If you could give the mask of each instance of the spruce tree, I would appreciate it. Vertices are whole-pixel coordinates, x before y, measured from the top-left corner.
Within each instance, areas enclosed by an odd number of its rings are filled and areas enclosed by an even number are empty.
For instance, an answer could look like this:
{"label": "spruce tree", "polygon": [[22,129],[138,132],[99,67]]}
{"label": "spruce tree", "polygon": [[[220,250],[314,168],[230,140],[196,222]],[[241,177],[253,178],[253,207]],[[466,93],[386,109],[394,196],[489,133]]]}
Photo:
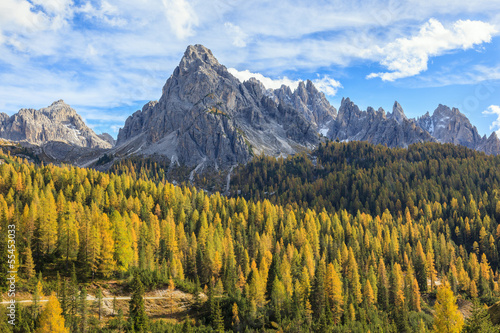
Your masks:
{"label": "spruce tree", "polygon": [[87,292],[86,287],[82,287],[82,289],[80,293],[79,301],[80,323],[80,332],[84,333],[88,331],[88,311],[87,296]]}
{"label": "spruce tree", "polygon": [[144,294],[144,289],[143,284],[138,274],[136,274],[132,282],[132,296],[129,305],[129,322],[131,327],[137,332],[143,332],[147,331],[148,324],[148,320],[145,309]]}
{"label": "spruce tree", "polygon": [[462,333],[474,333],[478,332],[485,333],[498,333],[500,330],[498,326],[494,326],[491,321],[487,308],[481,305],[477,297],[473,302],[472,312],[470,316],[466,321],[462,331]]}

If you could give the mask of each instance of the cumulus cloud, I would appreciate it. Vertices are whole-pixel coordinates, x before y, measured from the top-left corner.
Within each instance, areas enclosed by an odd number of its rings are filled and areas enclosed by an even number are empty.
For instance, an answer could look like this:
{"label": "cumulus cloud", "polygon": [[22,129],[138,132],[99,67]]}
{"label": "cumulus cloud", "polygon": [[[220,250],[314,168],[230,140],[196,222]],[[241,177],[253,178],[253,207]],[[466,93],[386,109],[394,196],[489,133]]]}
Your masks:
{"label": "cumulus cloud", "polygon": [[[302,80],[294,80],[290,79],[286,76],[282,78],[274,79],[267,77],[259,73],[253,73],[248,70],[239,71],[234,68],[229,68],[228,71],[242,82],[249,80],[250,78],[254,78],[261,82],[267,89],[277,89],[284,85],[288,86],[294,91]],[[326,75],[321,78],[319,76],[318,79],[312,80],[317,89],[321,91],[326,95],[333,96],[337,93],[338,89],[342,87],[341,83]]]}
{"label": "cumulus cloud", "polygon": [[319,78],[315,80],[313,80],[313,82],[318,90],[322,91],[326,95],[331,96],[335,96],[338,90],[338,89],[343,88],[343,87],[340,82],[332,78],[331,78],[327,75],[326,74],[323,78]]}
{"label": "cumulus cloud", "polygon": [[246,81],[253,77],[259,81],[264,84],[267,89],[277,89],[284,85],[289,86],[293,90],[297,89],[300,80],[292,80],[285,76],[282,78],[272,79],[263,75],[259,73],[253,73],[248,70],[239,71],[234,68],[228,68],[228,71],[242,82]]}
{"label": "cumulus cloud", "polygon": [[28,1],[6,0],[2,0],[0,3],[0,34],[6,31],[14,31],[18,34],[25,32],[35,31],[47,29],[49,25],[48,17],[42,12],[36,12],[32,10],[33,6]]}
{"label": "cumulus cloud", "polygon": [[165,8],[166,17],[169,23],[171,28],[179,39],[184,39],[193,35],[194,35],[194,29],[199,23],[198,17],[194,11],[191,5],[185,0],[163,0],[163,4]]}
{"label": "cumulus cloud", "polygon": [[497,32],[495,27],[488,23],[480,21],[462,20],[456,21],[450,29],[445,28],[442,23],[435,19],[431,19],[422,26],[418,34],[410,38],[399,38],[394,41],[382,47],[376,47],[374,53],[382,57],[380,64],[390,70],[390,72],[371,73],[366,78],[374,78],[378,77],[385,81],[393,81],[397,79],[413,76],[427,70],[428,62],[430,57],[442,55],[448,52],[460,49],[464,50],[469,49],[479,44],[490,42],[493,35]]}
{"label": "cumulus cloud", "polygon": [[499,137],[500,137],[500,106],[496,105],[490,105],[487,109],[481,113],[488,115],[494,115],[498,118],[495,120],[494,120],[490,127],[490,130],[496,129],[496,132]]}

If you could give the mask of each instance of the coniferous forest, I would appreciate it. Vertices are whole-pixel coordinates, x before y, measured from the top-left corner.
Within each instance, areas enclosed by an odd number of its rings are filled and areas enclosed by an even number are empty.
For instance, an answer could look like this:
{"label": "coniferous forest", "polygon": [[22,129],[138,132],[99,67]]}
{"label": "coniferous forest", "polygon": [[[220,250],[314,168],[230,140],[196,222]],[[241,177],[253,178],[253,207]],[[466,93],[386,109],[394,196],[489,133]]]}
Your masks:
{"label": "coniferous forest", "polygon": [[[164,179],[161,165],[130,161],[119,164],[107,173],[65,165],[34,164],[3,151],[0,156],[6,162],[0,165],[0,252],[9,253],[8,229],[14,224],[16,230],[15,267],[11,267],[6,254],[0,257],[0,282],[4,299],[8,290],[7,275],[10,270],[19,271],[15,292],[30,302],[16,304],[16,326],[7,324],[7,307],[2,307],[0,332],[405,332],[499,332],[500,313],[493,311],[500,298],[499,248],[500,243],[500,157],[490,156],[459,146],[428,143],[393,149],[361,142],[326,142],[309,154],[303,153],[283,159],[260,156],[233,171],[229,194],[211,193],[192,185],[174,185]],[[190,296],[190,303],[175,316],[154,309],[149,296],[159,289]],[[114,296],[111,286],[118,286],[124,299]]]}

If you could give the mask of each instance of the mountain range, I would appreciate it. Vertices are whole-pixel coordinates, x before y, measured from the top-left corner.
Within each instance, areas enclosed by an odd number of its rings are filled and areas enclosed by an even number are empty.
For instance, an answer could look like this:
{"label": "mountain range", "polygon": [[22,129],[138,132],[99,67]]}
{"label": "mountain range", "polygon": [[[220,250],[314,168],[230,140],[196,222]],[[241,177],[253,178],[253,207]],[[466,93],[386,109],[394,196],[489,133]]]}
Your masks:
{"label": "mountain range", "polygon": [[194,45],[187,48],[181,61],[165,84],[159,101],[152,101],[130,116],[120,130],[116,141],[108,134],[97,135],[72,108],[60,100],[41,110],[23,109],[11,116],[0,112],[0,138],[19,142],[34,149],[37,154],[47,161],[71,163],[81,166],[91,166],[108,169],[115,161],[133,156],[150,157],[169,161],[173,165],[185,165],[199,172],[206,167],[228,169],[237,164],[247,162],[256,154],[283,156],[314,148],[321,140],[362,141],[394,147],[406,147],[411,144],[421,142],[437,142],[458,144],[490,154],[500,155],[500,141],[495,133],[482,137],[464,114],[457,109],[439,105],[431,116],[428,112],[415,120],[407,118],[400,104],[395,102],[392,111],[387,113],[381,108],[377,110],[369,107],[364,112],[348,98],[343,98],[338,112],[311,81],[301,82],[295,90],[283,85],[278,89],[266,89],[263,84],[254,78],[242,83],[219,63],[210,50],[201,45]]}

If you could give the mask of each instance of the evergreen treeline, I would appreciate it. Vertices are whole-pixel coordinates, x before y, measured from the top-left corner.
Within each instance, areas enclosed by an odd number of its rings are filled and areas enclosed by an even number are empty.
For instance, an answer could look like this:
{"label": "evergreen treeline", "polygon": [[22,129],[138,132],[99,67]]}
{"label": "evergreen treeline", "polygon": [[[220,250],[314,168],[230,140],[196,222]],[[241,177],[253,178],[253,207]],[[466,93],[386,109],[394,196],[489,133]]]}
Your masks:
{"label": "evergreen treeline", "polygon": [[[35,300],[43,290],[46,295],[55,292],[50,311],[61,314],[71,332],[103,331],[204,331],[245,330],[394,332],[440,330],[452,320],[459,332],[464,323],[456,309],[455,298],[478,298],[484,303],[493,304],[499,295],[498,248],[500,229],[496,220],[500,209],[498,194],[498,159],[450,145],[416,145],[407,150],[392,149],[360,143],[328,143],[315,152],[316,166],[304,155],[277,161],[263,157],[237,173],[241,185],[244,174],[250,182],[243,185],[243,194],[250,194],[263,200],[225,197],[217,193],[210,195],[196,188],[175,186],[164,181],[154,182],[128,172],[106,173],[69,166],[37,166],[6,155],[7,163],[0,165],[0,247],[5,254],[7,225],[16,224],[20,278]],[[198,305],[194,328],[190,320],[179,326],[146,320],[141,296],[145,291],[170,282],[197,295],[202,290],[209,300]],[[93,279],[128,278],[131,282],[130,318],[116,317],[105,326],[88,316],[85,286]],[[26,327],[40,332],[45,323],[35,305],[20,311]],[[6,257],[0,257],[1,272],[6,272]],[[276,192],[270,200],[264,198],[264,192]],[[434,317],[430,305],[437,295]],[[475,318],[485,318],[479,306]],[[266,181],[274,182],[271,189],[261,185]],[[468,322],[465,327],[476,327]]]}

